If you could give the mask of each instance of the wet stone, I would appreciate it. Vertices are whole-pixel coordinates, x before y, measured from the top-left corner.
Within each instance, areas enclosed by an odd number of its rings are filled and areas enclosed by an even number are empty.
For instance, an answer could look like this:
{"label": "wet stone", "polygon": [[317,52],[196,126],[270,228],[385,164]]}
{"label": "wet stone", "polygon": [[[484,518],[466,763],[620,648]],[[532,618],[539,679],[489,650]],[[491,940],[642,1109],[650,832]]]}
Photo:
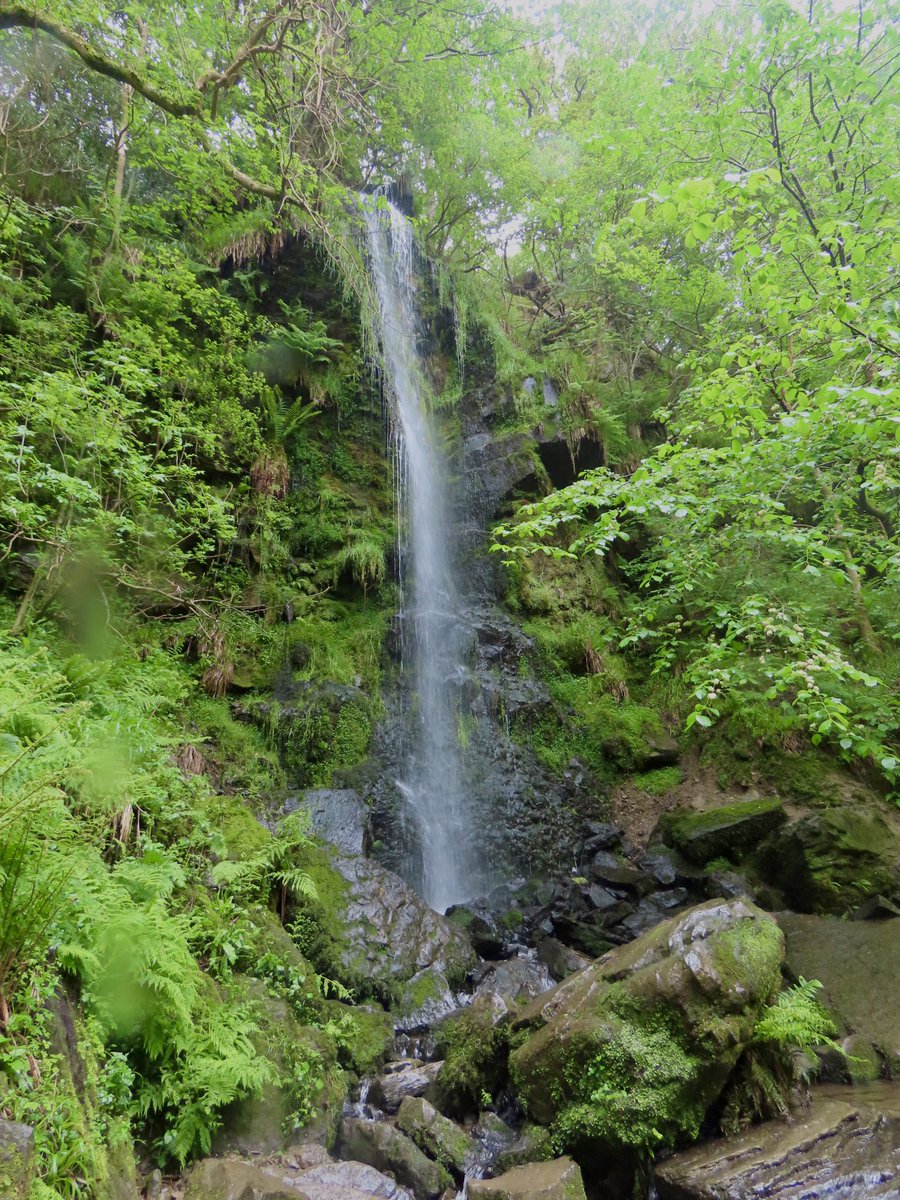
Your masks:
{"label": "wet stone", "polygon": [[423,1096],[435,1081],[443,1063],[439,1061],[426,1063],[416,1059],[408,1059],[388,1064],[388,1069],[373,1082],[369,1094],[372,1104],[387,1113],[392,1114],[397,1112],[405,1096]]}
{"label": "wet stone", "polygon": [[638,888],[646,879],[644,873],[632,866],[625,864],[614,854],[609,851],[601,850],[595,855],[590,864],[589,871],[591,878],[612,885],[634,889]]}
{"label": "wet stone", "polygon": [[598,910],[605,910],[616,906],[620,901],[620,897],[598,884],[592,884],[587,893],[588,899],[592,907]]}

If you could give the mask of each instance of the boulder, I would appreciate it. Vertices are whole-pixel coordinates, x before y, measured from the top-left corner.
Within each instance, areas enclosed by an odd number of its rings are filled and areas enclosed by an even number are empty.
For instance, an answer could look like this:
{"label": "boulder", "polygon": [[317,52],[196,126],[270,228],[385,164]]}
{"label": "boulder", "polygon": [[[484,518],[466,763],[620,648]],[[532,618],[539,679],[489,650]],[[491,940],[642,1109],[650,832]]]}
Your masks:
{"label": "boulder", "polygon": [[346,1090],[344,1073],[337,1064],[337,1048],[331,1037],[321,1029],[300,1024],[285,1001],[272,996],[261,981],[236,977],[231,992],[236,1003],[250,1000],[260,1029],[254,1040],[258,1054],[272,1064],[273,1076],[258,1095],[250,1095],[234,1101],[223,1109],[221,1126],[213,1137],[212,1148],[214,1155],[259,1153],[268,1154],[284,1149],[288,1141],[287,1128],[297,1105],[288,1080],[298,1064],[315,1067],[323,1082],[315,1101],[315,1111],[304,1129],[305,1137],[331,1145],[336,1135]]}
{"label": "boulder", "polygon": [[570,1158],[565,1157],[554,1160],[515,1167],[497,1178],[470,1182],[468,1189],[469,1200],[585,1200],[585,1192],[580,1169]]}
{"label": "boulder", "polygon": [[435,1032],[443,1063],[437,1082],[437,1089],[442,1108],[459,1115],[479,1111],[484,1105],[483,1094],[496,1095],[505,1083],[508,1045],[508,1025],[514,1011],[513,1005],[494,993],[481,997],[461,1012],[441,1024]]}
{"label": "boulder", "polygon": [[759,847],[759,843],[788,819],[779,799],[753,799],[724,805],[700,812],[681,810],[664,814],[660,821],[659,832],[665,842],[674,846],[693,862],[702,864],[724,856],[736,862]]}
{"label": "boulder", "polygon": [[610,885],[614,888],[638,889],[647,882],[647,878],[642,871],[609,850],[598,850],[588,866],[588,876],[604,885]]}
{"label": "boulder", "polygon": [[780,831],[768,841],[759,863],[767,878],[782,889],[791,908],[803,912],[816,912],[841,915],[863,903],[868,898],[879,894],[891,904],[900,900],[900,833],[895,819],[870,806],[844,806],[817,811]]}
{"label": "boulder", "polygon": [[844,1197],[849,1200],[897,1200],[900,1195],[900,1112],[898,1090],[882,1084],[879,1091],[864,1089],[817,1089],[811,1108],[790,1122],[771,1121],[736,1136],[705,1143],[656,1165],[656,1184],[659,1200],[752,1200],[763,1195],[772,1200],[799,1200],[803,1197]]}
{"label": "boulder", "polygon": [[720,1094],[751,1035],[759,1012],[780,990],[783,935],[772,918],[742,899],[708,902],[662,923],[630,944],[614,950],[529,1005],[513,1023],[513,1035],[525,1038],[509,1058],[514,1087],[530,1118],[544,1125],[556,1121],[558,1131],[572,1143],[585,1136],[613,1146],[646,1147],[687,1136],[696,1137],[706,1112]]}
{"label": "boulder", "polygon": [[505,1172],[514,1167],[551,1159],[554,1153],[550,1131],[542,1126],[526,1123],[519,1132],[514,1142],[499,1154],[496,1163],[498,1169]]}
{"label": "boulder", "polygon": [[30,1192],[35,1170],[35,1147],[34,1130],[31,1126],[11,1121],[0,1121],[0,1195],[8,1196],[13,1200],[26,1200]]}
{"label": "boulder", "polygon": [[420,1149],[460,1178],[476,1159],[476,1148],[471,1138],[461,1127],[442,1115],[424,1098],[406,1097],[401,1104],[396,1122],[402,1131],[409,1135]]}
{"label": "boulder", "polygon": [[546,965],[549,972],[556,980],[560,981],[572,974],[587,967],[591,960],[585,955],[554,938],[546,938],[538,943],[537,948],[538,957]]}
{"label": "boulder", "polygon": [[366,1164],[355,1162],[329,1162],[300,1170],[283,1164],[259,1165],[235,1158],[210,1158],[197,1163],[187,1177],[183,1200],[413,1200],[412,1194],[393,1179]]}
{"label": "boulder", "polygon": [[359,793],[351,789],[324,788],[307,790],[298,798],[290,798],[284,807],[287,813],[303,808],[309,813],[312,831],[324,841],[349,854],[364,854],[368,848],[368,808]]}
{"label": "boulder", "polygon": [[479,1162],[494,1163],[502,1152],[509,1149],[517,1140],[517,1132],[497,1114],[492,1111],[487,1111],[480,1114],[479,1118],[472,1130],[472,1134],[479,1147]]}
{"label": "boulder", "polygon": [[425,1095],[435,1082],[443,1065],[442,1061],[425,1063],[416,1059],[404,1059],[389,1063],[385,1071],[373,1082],[369,1095],[371,1102],[385,1113],[393,1114],[397,1112],[404,1097]]}
{"label": "boulder", "polygon": [[319,1166],[303,1171],[296,1176],[295,1192],[291,1200],[413,1200],[411,1193],[394,1180],[369,1165],[356,1162],[336,1162]]}
{"label": "boulder", "polygon": [[509,1004],[530,1000],[553,986],[554,981],[547,968],[531,951],[490,966],[477,985],[473,1000],[496,994]]}
{"label": "boulder", "polygon": [[452,987],[460,984],[475,957],[465,933],[432,909],[397,875],[369,859],[342,854],[321,852],[321,857],[310,856],[304,866],[315,880],[320,898],[317,943],[311,955],[322,972],[354,989],[361,998],[374,996],[390,1004],[399,986],[429,968],[439,971]]}
{"label": "boulder", "polygon": [[342,1157],[367,1164],[381,1171],[391,1173],[399,1183],[409,1188],[418,1200],[434,1200],[453,1184],[448,1171],[438,1163],[427,1157],[411,1139],[393,1124],[383,1121],[369,1121],[346,1117],[341,1124],[338,1147]]}
{"label": "boulder", "polygon": [[792,977],[820,980],[823,986],[818,998],[832,1015],[842,1033],[858,1035],[876,1047],[892,1075],[900,1075],[900,921],[844,921],[829,917],[783,913],[776,916],[785,936],[787,969]]}
{"label": "boulder", "polygon": [[209,1158],[201,1161],[194,1166],[187,1177],[183,1200],[300,1200],[300,1193],[291,1183],[283,1181],[253,1164],[237,1158]]}
{"label": "boulder", "polygon": [[458,1003],[443,972],[436,968],[426,968],[416,974],[403,985],[396,1007],[395,1027],[398,1032],[408,1032],[428,1028],[457,1009]]}

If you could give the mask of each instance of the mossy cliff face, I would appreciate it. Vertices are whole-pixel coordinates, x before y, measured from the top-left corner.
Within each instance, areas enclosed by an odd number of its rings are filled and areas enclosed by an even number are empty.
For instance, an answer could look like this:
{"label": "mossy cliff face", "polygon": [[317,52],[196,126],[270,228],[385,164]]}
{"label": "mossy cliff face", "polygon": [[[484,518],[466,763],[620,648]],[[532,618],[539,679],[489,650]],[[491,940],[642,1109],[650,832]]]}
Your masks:
{"label": "mossy cliff face", "polygon": [[665,922],[627,946],[609,954],[535,1002],[514,1023],[521,1043],[509,1059],[514,1088],[531,1118],[554,1127],[559,1144],[577,1144],[586,1138],[611,1145],[648,1149],[696,1137],[705,1114],[721,1092],[751,1034],[759,1012],[779,990],[783,935],[771,918],[744,900],[712,901]]}

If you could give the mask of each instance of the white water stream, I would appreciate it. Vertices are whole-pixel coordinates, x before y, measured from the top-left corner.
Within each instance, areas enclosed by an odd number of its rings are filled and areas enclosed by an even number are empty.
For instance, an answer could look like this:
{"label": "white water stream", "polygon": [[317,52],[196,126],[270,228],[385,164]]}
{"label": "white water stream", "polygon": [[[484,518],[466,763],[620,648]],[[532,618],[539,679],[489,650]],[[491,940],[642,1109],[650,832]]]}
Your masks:
{"label": "white water stream", "polygon": [[412,673],[414,682],[409,745],[399,769],[397,785],[405,801],[405,818],[414,848],[405,874],[418,892],[437,912],[471,897],[473,882],[465,851],[467,827],[471,819],[462,777],[458,731],[458,685],[465,673],[462,648],[462,624],[453,564],[451,521],[442,456],[435,442],[435,427],[428,407],[423,364],[417,348],[418,326],[414,243],[410,224],[394,205],[381,198],[369,198],[364,203],[371,274],[378,302],[378,331],[382,348],[385,386],[395,433],[397,502],[401,523],[401,581],[404,629],[402,667]]}

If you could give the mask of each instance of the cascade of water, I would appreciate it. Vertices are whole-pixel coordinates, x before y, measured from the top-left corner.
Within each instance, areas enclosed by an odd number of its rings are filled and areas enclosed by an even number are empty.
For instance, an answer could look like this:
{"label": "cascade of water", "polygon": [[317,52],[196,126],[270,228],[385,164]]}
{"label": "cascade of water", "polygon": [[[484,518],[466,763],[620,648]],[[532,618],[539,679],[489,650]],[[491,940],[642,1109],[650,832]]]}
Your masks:
{"label": "cascade of water", "polygon": [[434,443],[434,432],[425,400],[423,365],[418,354],[415,258],[411,225],[397,209],[382,198],[364,203],[371,274],[378,303],[378,331],[382,348],[385,386],[389,398],[396,445],[395,474],[406,545],[401,551],[401,583],[408,635],[402,639],[403,667],[414,675],[414,711],[410,713],[411,738],[397,784],[405,802],[413,849],[405,874],[428,903],[438,911],[471,896],[473,883],[465,849],[469,819],[458,744],[458,684],[464,674],[461,622],[448,527],[450,521],[441,454]]}

